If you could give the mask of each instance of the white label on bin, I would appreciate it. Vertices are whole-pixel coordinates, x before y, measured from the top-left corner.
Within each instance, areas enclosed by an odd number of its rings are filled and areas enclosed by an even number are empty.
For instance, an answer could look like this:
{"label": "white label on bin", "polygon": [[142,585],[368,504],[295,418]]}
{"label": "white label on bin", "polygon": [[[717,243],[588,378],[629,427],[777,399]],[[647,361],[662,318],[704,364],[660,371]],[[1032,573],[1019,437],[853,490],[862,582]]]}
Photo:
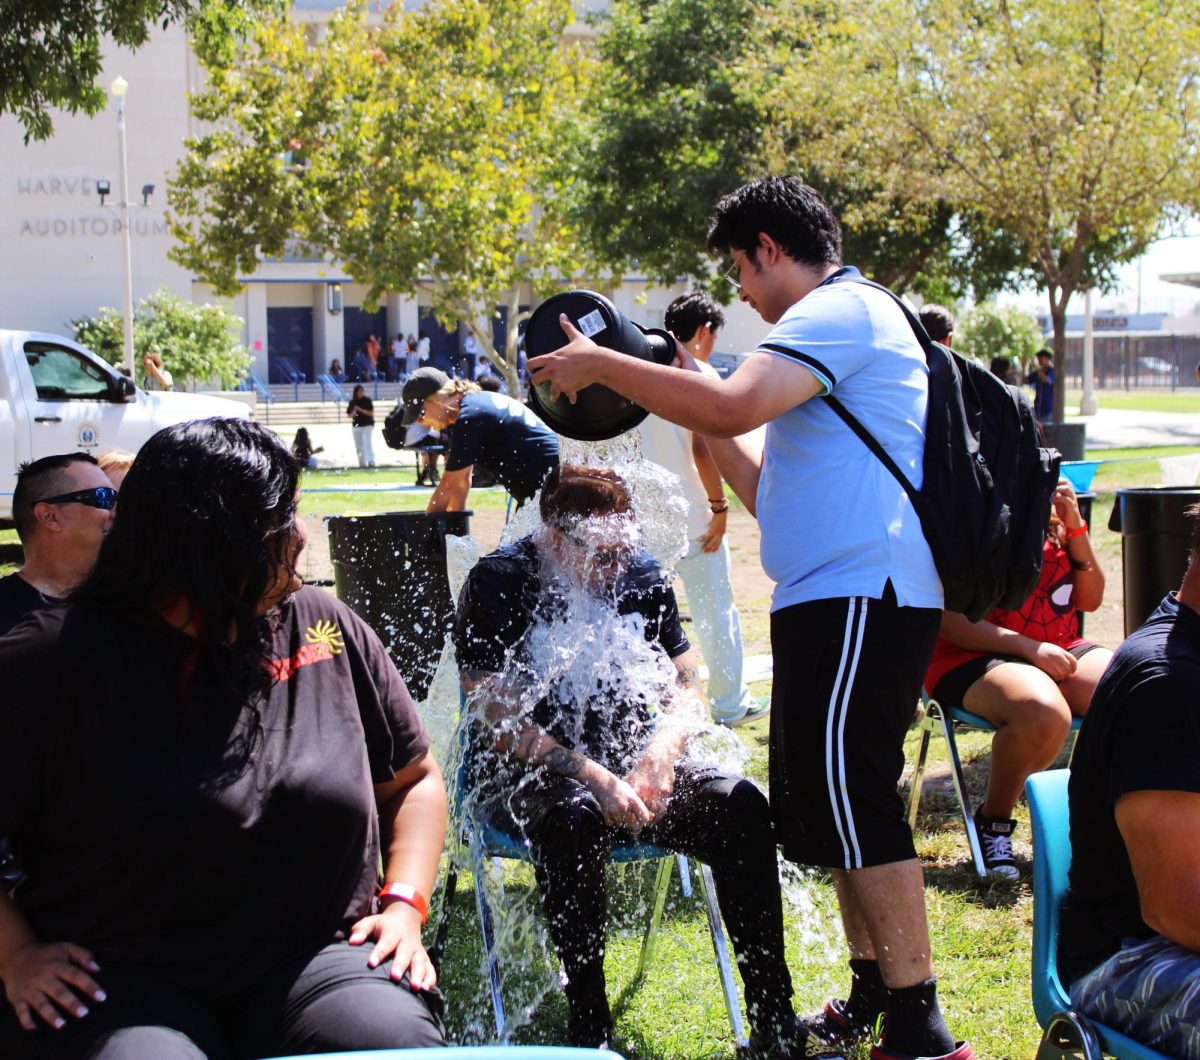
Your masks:
{"label": "white label on bin", "polygon": [[590,337],[604,330],[606,325],[602,313],[598,310],[594,310],[578,320],[577,327],[585,336]]}

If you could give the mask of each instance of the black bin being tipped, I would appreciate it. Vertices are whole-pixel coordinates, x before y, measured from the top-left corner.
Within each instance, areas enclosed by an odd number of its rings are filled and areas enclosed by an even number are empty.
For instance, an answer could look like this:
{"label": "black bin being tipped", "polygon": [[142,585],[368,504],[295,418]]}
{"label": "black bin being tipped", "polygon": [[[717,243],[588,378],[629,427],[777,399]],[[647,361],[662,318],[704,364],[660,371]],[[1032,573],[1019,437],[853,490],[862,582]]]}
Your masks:
{"label": "black bin being tipped", "polygon": [[328,520],[330,552],[337,595],[378,633],[414,700],[424,699],[440,658],[446,635],[452,627],[454,611],[446,568],[446,537],[468,535],[470,512],[402,512],[371,515],[333,517]]}
{"label": "black bin being tipped", "polygon": [[[525,349],[530,358],[554,351],[568,343],[558,317],[565,313],[576,328],[599,344],[639,359],[665,365],[675,357],[675,340],[669,333],[658,329],[646,329],[629,320],[603,295],[584,290],[576,290],[553,296],[538,307],[531,316],[525,332]],[[649,415],[644,409],[606,387],[594,384],[581,390],[572,404],[564,394],[553,399],[548,382],[530,388],[529,403],[534,412],[558,434],[577,440],[595,441],[613,438],[638,426]]]}

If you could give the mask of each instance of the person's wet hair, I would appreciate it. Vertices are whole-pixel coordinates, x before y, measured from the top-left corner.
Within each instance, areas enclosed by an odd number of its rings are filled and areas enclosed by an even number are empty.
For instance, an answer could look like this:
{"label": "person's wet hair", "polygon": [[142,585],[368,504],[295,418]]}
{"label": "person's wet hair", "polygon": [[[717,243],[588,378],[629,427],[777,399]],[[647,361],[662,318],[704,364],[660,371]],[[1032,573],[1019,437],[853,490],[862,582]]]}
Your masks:
{"label": "person's wet hair", "polygon": [[12,503],[13,518],[19,539],[24,541],[35,525],[34,506],[39,500],[67,492],[72,488],[68,471],[71,466],[79,463],[96,465],[97,461],[91,454],[80,452],[49,455],[19,467]]}
{"label": "person's wet hair", "polygon": [[678,340],[685,343],[691,340],[700,328],[707,324],[715,334],[725,325],[724,313],[711,294],[705,291],[692,291],[678,297],[667,307],[664,323],[666,330],[670,331]]}
{"label": "person's wet hair", "polygon": [[159,609],[181,599],[189,606],[201,656],[208,662],[229,704],[242,704],[264,682],[262,661],[270,636],[269,623],[255,612],[278,576],[280,564],[290,564],[289,548],[295,527],[299,470],[290,451],[272,431],[244,419],[209,418],[172,426],[159,431],[144,444],[123,483],[115,519],[103,543],[93,571],[72,596],[73,603],[144,620],[156,616]]}
{"label": "person's wet hair", "polygon": [[629,493],[622,478],[615,471],[574,464],[563,464],[554,468],[544,481],[539,502],[542,519],[549,526],[566,532],[585,519],[615,515],[628,515],[632,509]]}
{"label": "person's wet hair", "polygon": [[766,233],[795,261],[809,266],[840,265],[842,250],[841,229],[828,204],[818,191],[793,176],[768,176],[754,181],[721,198],[716,204],[708,235],[708,246],[711,253],[727,255],[733,250],[742,250],[751,264],[756,264],[760,233]]}

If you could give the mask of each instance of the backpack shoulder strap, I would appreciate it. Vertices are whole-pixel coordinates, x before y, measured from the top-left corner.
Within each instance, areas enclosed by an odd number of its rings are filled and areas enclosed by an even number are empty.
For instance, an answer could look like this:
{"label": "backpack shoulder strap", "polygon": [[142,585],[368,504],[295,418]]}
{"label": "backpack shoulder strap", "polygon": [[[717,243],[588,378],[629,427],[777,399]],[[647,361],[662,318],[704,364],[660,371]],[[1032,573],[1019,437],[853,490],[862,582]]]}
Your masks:
{"label": "backpack shoulder strap", "polygon": [[[874,436],[858,418],[853,415],[837,397],[827,393],[822,398],[881,462],[899,483],[916,505],[920,504],[919,493],[907,477]],[[866,279],[856,273],[843,270],[832,275],[826,282],[854,282],[884,292],[898,305],[903,312],[928,359],[930,347],[934,345],[920,320],[896,294],[886,287]]]}

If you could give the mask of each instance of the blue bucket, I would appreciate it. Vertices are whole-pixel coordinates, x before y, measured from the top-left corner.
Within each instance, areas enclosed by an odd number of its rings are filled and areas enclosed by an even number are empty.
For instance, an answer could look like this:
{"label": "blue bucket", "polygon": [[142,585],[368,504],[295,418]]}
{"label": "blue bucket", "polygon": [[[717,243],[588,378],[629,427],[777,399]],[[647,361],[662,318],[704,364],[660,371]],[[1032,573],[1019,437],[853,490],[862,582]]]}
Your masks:
{"label": "blue bucket", "polygon": [[1088,492],[1091,487],[1096,471],[1101,462],[1097,461],[1071,461],[1060,464],[1060,474],[1068,480],[1077,494]]}

